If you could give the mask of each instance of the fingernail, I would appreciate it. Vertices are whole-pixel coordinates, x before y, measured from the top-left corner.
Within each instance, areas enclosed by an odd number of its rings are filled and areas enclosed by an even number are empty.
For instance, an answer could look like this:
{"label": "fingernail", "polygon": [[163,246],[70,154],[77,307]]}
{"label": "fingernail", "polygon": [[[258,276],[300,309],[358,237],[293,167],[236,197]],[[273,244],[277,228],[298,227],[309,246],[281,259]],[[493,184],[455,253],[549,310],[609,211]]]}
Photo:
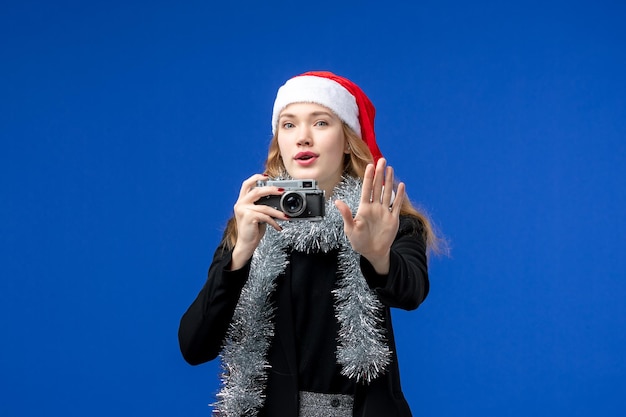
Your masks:
{"label": "fingernail", "polygon": [[281,187],[279,187],[278,190],[278,192],[282,192],[286,190],[285,189]]}

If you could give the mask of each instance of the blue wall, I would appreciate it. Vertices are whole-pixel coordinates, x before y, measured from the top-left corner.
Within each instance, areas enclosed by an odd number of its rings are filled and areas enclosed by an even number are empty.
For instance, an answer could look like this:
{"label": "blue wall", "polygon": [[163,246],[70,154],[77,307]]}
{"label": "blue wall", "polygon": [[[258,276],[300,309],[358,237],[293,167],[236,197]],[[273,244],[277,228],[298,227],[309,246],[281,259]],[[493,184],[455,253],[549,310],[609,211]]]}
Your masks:
{"label": "blue wall", "polygon": [[625,219],[626,193],[626,4],[617,1],[493,2],[322,2],[314,3],[254,2],[218,6],[209,2],[16,2],[4,5],[0,20],[0,335],[0,415],[10,417],[53,415],[74,416],[145,415],[168,416],[206,416],[218,384],[216,363],[190,368],[179,356],[176,335],[179,318],[202,285],[214,249],[243,179],[261,170],[270,133],[270,115],[275,91],[287,78],[310,69],[328,69],[351,78],[365,90],[376,105],[378,142],[415,203],[426,209],[451,243],[451,256],[431,259],[431,295],[416,312],[394,312],[404,390],[416,416],[608,416],[621,414],[626,386]]}

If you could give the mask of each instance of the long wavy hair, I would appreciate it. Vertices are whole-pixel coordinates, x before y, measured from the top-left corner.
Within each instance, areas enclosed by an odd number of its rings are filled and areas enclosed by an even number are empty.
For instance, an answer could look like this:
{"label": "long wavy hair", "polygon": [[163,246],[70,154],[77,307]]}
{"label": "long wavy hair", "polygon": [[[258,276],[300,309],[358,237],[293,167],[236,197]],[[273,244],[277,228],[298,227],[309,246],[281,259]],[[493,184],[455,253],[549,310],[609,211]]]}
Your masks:
{"label": "long wavy hair", "polygon": [[[363,179],[366,168],[368,164],[374,163],[373,157],[366,143],[346,124],[342,123],[344,136],[349,148],[350,152],[344,155],[344,175],[356,177]],[[405,195],[400,212],[401,215],[406,215],[411,216],[419,220],[423,226],[423,237],[426,243],[428,253],[438,253],[442,251],[442,241],[437,235],[427,215],[422,211],[415,208],[407,196]],[[277,134],[275,134],[270,141],[268,156],[265,163],[265,174],[271,177],[277,177],[285,174],[286,170],[281,156],[277,138]],[[237,230],[235,218],[233,216],[228,222],[225,231],[223,245],[228,249],[232,249],[236,243],[237,235]]]}

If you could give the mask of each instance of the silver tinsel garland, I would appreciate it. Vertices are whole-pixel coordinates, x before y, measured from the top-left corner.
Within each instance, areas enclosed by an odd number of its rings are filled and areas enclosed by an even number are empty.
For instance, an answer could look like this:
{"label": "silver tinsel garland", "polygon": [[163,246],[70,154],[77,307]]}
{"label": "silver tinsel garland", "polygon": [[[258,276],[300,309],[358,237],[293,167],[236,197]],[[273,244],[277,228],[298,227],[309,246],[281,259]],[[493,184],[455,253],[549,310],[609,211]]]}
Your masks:
{"label": "silver tinsel garland", "polygon": [[269,300],[276,287],[276,279],[285,269],[289,261],[288,253],[290,249],[307,253],[339,249],[338,262],[339,279],[337,287],[333,292],[335,299],[335,314],[340,326],[337,350],[337,361],[341,366],[343,375],[358,382],[369,382],[384,372],[390,362],[391,352],[388,347],[381,314],[383,306],[368,286],[360,268],[360,255],[353,250],[344,232],[342,218],[334,203],[338,199],[344,201],[355,214],[359,204],[362,184],[359,179],[346,176],[335,189],[332,198],[327,201],[325,218],[320,222],[298,221],[280,222],[283,229],[280,233],[269,227],[253,255],[249,277],[242,290],[221,355],[222,363],[222,385],[215,408],[214,414],[221,417],[256,416],[264,401],[269,365],[267,355],[274,333],[273,317],[275,308]]}

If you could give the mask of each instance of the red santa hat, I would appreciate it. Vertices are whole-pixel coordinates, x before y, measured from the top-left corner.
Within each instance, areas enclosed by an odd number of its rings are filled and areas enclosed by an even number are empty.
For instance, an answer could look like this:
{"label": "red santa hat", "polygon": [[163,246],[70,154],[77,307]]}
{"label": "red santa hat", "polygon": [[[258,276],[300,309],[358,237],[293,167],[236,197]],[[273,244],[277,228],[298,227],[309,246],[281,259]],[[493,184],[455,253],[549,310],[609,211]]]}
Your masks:
{"label": "red santa hat", "polygon": [[382,155],[376,143],[374,127],[375,109],[372,103],[363,91],[354,82],[326,71],[312,71],[297,76],[287,81],[278,91],[273,109],[272,120],[272,132],[276,133],[279,115],[284,108],[293,103],[314,103],[322,105],[330,109],[344,122],[361,137],[371,151],[375,164]]}

